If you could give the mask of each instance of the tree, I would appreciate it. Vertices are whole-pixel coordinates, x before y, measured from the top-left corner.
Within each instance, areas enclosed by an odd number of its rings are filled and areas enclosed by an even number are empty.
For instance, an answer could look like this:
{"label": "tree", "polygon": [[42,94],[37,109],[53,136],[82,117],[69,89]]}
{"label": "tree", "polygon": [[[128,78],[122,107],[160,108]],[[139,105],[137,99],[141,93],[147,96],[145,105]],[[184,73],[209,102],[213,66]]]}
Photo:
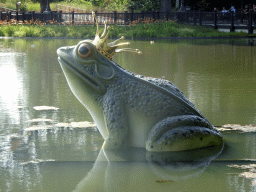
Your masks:
{"label": "tree", "polygon": [[41,12],[47,11],[51,11],[50,6],[49,2],[50,4],[49,0],[40,0],[40,8]]}
{"label": "tree", "polygon": [[176,7],[175,5],[176,9],[180,9],[179,8],[180,1],[178,0],[176,0]]}

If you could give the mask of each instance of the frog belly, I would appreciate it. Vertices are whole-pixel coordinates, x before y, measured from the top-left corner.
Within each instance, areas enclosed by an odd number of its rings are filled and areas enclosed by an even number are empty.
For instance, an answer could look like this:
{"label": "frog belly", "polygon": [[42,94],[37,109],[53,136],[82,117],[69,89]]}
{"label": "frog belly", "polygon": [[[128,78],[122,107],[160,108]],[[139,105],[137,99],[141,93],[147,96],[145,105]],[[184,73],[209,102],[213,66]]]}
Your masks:
{"label": "frog belly", "polygon": [[140,111],[132,109],[127,109],[127,111],[129,115],[128,119],[129,119],[128,123],[129,129],[129,137],[128,142],[129,146],[134,147],[145,147],[145,144],[148,138],[148,134],[152,127],[153,127],[157,120],[152,117],[145,117]]}

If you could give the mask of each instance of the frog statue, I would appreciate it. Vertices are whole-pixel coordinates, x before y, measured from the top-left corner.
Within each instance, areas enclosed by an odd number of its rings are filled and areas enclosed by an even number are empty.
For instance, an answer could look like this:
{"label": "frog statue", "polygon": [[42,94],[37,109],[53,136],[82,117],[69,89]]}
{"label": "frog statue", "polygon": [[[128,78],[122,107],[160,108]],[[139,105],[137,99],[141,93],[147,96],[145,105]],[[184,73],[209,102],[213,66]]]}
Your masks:
{"label": "frog statue", "polygon": [[105,28],[101,36],[95,14],[93,13],[96,23],[97,28],[96,35],[94,40],[83,40],[74,46],[62,47],[57,50],[58,59],[70,88],[79,101],[84,105],[91,115],[104,139],[103,149],[119,149],[125,147],[145,147],[147,151],[155,152],[191,150],[213,146],[222,146],[223,142],[221,133],[210,124],[208,120],[204,117],[176,86],[167,80],[143,76],[131,72],[123,68],[112,60],[112,56],[116,53],[126,51],[141,53],[139,50],[127,48],[117,49],[120,46],[130,44],[126,43],[116,44],[119,39],[107,44],[109,27],[105,24]]}

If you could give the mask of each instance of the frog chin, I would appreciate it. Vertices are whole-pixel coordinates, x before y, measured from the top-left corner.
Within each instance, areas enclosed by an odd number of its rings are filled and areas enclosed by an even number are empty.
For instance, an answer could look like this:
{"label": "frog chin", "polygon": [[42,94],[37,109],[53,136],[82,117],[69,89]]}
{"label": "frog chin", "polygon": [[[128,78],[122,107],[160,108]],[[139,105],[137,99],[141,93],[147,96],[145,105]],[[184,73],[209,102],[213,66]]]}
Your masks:
{"label": "frog chin", "polygon": [[[82,80],[82,82],[86,84],[87,86],[91,88],[97,93],[101,95],[105,93],[106,91],[106,89],[104,85],[96,78],[83,71],[83,70],[75,66],[70,64],[60,57],[58,57],[58,60],[61,65],[63,71],[68,81],[70,86],[71,86],[74,90],[76,86],[72,86],[72,85],[76,78],[77,79]],[[73,82],[69,82],[70,80]],[[72,76],[72,78],[69,77]]]}

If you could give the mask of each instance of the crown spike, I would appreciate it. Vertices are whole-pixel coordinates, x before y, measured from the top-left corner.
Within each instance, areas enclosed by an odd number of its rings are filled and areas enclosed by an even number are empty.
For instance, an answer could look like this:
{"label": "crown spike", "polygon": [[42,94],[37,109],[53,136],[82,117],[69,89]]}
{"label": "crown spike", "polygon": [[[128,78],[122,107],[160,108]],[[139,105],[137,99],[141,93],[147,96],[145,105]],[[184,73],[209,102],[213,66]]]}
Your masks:
{"label": "crown spike", "polygon": [[99,27],[98,22],[96,18],[95,12],[93,10],[92,12],[92,16],[94,17],[96,24],[97,30],[96,31],[96,35],[94,36],[99,36]]}
{"label": "crown spike", "polygon": [[[110,43],[108,43],[108,46],[113,47],[111,46],[116,46],[116,43],[121,40],[124,40],[125,38],[123,35],[122,37]],[[127,42],[126,41],[125,45],[129,45],[131,43]],[[121,45],[120,43],[119,45]]]}
{"label": "crown spike", "polygon": [[106,22],[104,22],[104,30],[101,36],[99,36],[100,34],[99,29],[99,25],[96,17],[95,12],[92,12],[92,16],[95,18],[95,22],[97,27],[95,38],[92,42],[101,54],[108,58],[108,59],[112,59],[112,58],[115,53],[124,52],[124,51],[129,52],[134,52],[140,54],[142,54],[142,52],[137,49],[125,48],[121,49],[117,49],[117,47],[127,45],[131,45],[129,44],[131,43],[127,42],[116,44],[119,40],[123,40],[125,39],[124,36],[110,43],[107,43],[108,38],[109,30],[110,27],[106,25]]}
{"label": "crown spike", "polygon": [[115,51],[116,53],[125,52],[132,52],[140,54],[142,54],[142,52],[141,51],[137,49],[128,48],[125,48],[121,49],[116,49]]}
{"label": "crown spike", "polygon": [[107,36],[108,34],[107,29],[107,25],[105,21],[104,22],[104,30],[100,38],[103,38]]}

